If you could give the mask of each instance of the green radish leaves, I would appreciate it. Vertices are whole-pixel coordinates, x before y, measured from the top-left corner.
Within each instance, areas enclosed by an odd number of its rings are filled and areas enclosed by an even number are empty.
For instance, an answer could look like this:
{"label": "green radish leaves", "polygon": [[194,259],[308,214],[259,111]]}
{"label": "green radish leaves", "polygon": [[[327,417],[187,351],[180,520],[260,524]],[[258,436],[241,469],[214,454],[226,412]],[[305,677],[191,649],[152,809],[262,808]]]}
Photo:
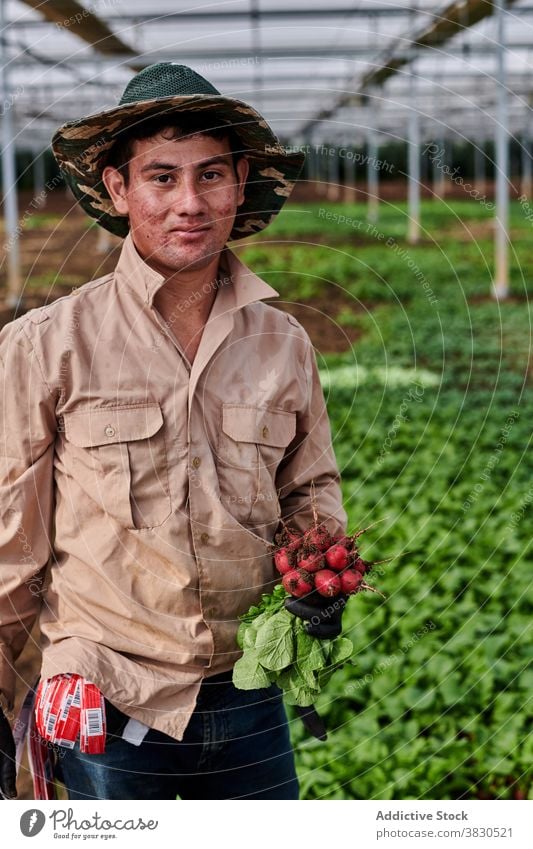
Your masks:
{"label": "green radish leaves", "polygon": [[271,682],[268,674],[259,662],[257,652],[253,649],[248,649],[236,663],[233,670],[233,682],[236,688],[245,690],[267,688]]}
{"label": "green radish leaves", "polygon": [[263,622],[256,632],[255,649],[260,662],[265,669],[277,671],[281,671],[292,663],[294,658],[294,636],[291,619],[294,617],[286,610],[281,610]]}
{"label": "green radish leaves", "polygon": [[284,602],[288,595],[281,585],[277,585],[271,595],[263,595],[260,605],[253,607],[242,617],[237,636],[238,645],[243,651],[243,655],[234,666],[233,683],[239,689],[267,688],[270,683],[275,683],[283,690],[286,703],[304,707],[313,704],[317,700],[322,688],[336,669],[349,659],[353,651],[353,644],[348,638],[340,636],[332,640],[320,640],[307,634],[303,621],[285,609]]}

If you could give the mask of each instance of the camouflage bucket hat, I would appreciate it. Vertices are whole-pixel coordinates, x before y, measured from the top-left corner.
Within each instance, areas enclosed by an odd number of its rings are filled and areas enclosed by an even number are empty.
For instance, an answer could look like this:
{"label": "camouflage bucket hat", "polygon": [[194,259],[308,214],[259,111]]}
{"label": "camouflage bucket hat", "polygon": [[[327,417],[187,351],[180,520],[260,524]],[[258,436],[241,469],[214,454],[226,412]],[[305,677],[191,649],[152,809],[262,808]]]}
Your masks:
{"label": "camouflage bucket hat", "polygon": [[141,121],[188,112],[213,113],[213,127],[230,126],[241,141],[250,166],[245,188],[245,200],[238,210],[229,242],[263,230],[278,213],[289,196],[300,173],[305,159],[304,152],[287,152],[262,116],[249,105],[239,100],[221,95],[215,87],[192,69],[175,63],[159,63],[145,68],[127,84],[118,106],[65,124],[55,132],[52,142],[52,149],[63,176],[83,209],[103,227],[124,238],[129,230],[128,218],[117,213],[102,181],[102,174],[109,152],[120,133]]}

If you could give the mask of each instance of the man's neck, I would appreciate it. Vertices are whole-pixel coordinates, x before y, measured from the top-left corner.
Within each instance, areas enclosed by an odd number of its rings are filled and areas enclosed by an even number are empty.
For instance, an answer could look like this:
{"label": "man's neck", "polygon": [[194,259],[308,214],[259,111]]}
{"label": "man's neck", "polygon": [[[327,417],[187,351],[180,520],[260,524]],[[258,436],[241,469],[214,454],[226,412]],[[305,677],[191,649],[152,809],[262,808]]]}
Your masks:
{"label": "man's neck", "polygon": [[167,293],[177,299],[188,299],[192,297],[199,298],[200,294],[205,293],[209,294],[210,288],[216,288],[216,282],[220,260],[220,254],[217,254],[209,264],[203,268],[196,270],[174,272],[171,276],[165,275],[165,282],[163,286]]}
{"label": "man's neck", "polygon": [[171,330],[188,360],[192,364],[199,346],[205,325],[207,322],[216,297],[219,277],[222,272],[220,268],[220,253],[209,265],[202,269],[188,272],[180,272],[168,277],[156,292],[153,299],[153,305]]}

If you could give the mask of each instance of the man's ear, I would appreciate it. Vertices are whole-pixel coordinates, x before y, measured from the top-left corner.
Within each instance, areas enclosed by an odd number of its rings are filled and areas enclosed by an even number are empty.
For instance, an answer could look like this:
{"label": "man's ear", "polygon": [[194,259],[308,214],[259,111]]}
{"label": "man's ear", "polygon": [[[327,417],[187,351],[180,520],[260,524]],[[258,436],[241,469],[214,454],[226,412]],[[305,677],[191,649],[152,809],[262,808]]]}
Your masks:
{"label": "man's ear", "polygon": [[245,196],[244,188],[249,172],[249,162],[246,156],[242,156],[237,162],[235,167],[237,179],[239,186],[237,201],[237,205],[240,206],[244,202]]}
{"label": "man's ear", "polygon": [[121,215],[127,215],[129,211],[129,206],[127,201],[125,180],[123,176],[118,169],[111,166],[106,166],[102,173],[102,179],[117,212]]}

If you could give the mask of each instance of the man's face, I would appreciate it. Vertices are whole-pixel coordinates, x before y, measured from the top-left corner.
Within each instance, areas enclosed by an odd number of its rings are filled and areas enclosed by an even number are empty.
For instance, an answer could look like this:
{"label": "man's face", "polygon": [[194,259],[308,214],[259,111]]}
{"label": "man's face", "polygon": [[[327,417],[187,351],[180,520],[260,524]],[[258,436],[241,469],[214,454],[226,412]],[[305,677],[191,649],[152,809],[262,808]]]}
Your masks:
{"label": "man's face", "polygon": [[241,158],[234,169],[229,141],[198,134],[184,139],[169,140],[160,135],[133,142],[133,153],[129,163],[129,180],[126,186],[122,173],[109,166],[103,170],[103,179],[118,213],[128,215],[133,241],[141,257],[167,278],[180,271],[197,271],[207,267],[224,247],[232,230],[237,209],[244,199],[244,185],[249,169],[248,160]]}

